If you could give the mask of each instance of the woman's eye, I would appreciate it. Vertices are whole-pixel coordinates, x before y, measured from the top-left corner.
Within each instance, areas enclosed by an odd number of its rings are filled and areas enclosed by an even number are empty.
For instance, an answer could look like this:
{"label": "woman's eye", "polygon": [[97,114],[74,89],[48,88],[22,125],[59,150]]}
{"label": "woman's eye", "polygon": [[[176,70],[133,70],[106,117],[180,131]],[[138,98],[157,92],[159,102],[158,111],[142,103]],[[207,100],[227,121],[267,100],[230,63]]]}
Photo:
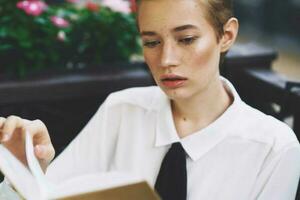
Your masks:
{"label": "woman's eye", "polygon": [[185,45],[189,45],[193,43],[197,38],[198,37],[185,37],[187,38],[179,39],[179,43],[181,43]]}
{"label": "woman's eye", "polygon": [[150,48],[153,48],[160,44],[160,41],[145,41],[143,44],[143,46]]}

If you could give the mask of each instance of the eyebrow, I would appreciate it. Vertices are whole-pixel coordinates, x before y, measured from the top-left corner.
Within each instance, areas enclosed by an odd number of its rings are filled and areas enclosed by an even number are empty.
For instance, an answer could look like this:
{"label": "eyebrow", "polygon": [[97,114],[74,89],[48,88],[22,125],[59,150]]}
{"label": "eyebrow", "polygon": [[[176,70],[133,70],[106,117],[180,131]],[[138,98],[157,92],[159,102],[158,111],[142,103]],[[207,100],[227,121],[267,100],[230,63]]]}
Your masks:
{"label": "eyebrow", "polygon": [[[197,27],[193,25],[189,24],[185,25],[184,25],[176,27],[172,29],[172,32],[178,32],[183,31],[189,29],[197,29]],[[153,31],[142,31],[141,34],[141,36],[153,36],[157,35],[157,33]]]}
{"label": "eyebrow", "polygon": [[180,27],[176,27],[172,30],[175,32],[179,32],[187,29],[196,29],[198,28],[194,25],[188,24],[187,25],[179,26]]}
{"label": "eyebrow", "polygon": [[141,36],[153,36],[157,35],[157,33],[153,31],[143,31],[139,34],[141,34]]}

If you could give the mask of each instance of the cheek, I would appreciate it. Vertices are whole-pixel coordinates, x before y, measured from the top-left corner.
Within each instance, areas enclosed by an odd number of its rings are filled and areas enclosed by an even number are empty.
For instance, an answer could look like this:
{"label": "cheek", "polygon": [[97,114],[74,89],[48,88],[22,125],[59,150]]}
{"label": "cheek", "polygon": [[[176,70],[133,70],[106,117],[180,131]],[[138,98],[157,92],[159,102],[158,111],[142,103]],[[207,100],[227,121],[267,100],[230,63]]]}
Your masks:
{"label": "cheek", "polygon": [[145,61],[147,64],[155,80],[156,80],[156,74],[158,74],[159,67],[158,66],[158,60],[157,56],[150,51],[144,50],[144,53],[143,51]]}
{"label": "cheek", "polygon": [[143,52],[145,61],[150,69],[152,70],[150,71],[154,71],[158,69],[159,63],[159,59],[157,54],[158,53],[153,50],[144,50]]}
{"label": "cheek", "polygon": [[199,70],[203,72],[197,73],[195,74],[201,74],[206,75],[211,71],[215,71],[219,69],[220,49],[219,45],[214,41],[210,40],[204,40],[204,39],[197,44],[196,44],[192,51],[189,53],[190,57],[188,60],[193,63],[190,64],[196,69],[194,70]]}

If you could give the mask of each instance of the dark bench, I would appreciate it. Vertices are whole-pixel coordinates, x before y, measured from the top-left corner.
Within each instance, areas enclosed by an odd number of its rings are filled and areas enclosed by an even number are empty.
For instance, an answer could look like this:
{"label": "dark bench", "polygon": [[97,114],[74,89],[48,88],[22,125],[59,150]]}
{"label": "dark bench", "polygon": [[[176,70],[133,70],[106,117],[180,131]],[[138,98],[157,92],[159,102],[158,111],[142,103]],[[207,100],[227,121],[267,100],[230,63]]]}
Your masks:
{"label": "dark bench", "polygon": [[52,141],[58,155],[79,132],[92,116],[100,105],[111,92],[131,87],[154,85],[152,78],[145,68],[144,64],[138,62],[135,66],[105,66],[93,69],[74,71],[75,72],[51,73],[47,73],[31,76],[23,80],[0,81],[0,116],[16,115],[29,119],[40,119],[45,122],[51,135]]}
{"label": "dark bench", "polygon": [[[299,140],[300,138],[300,88],[300,82],[291,81],[284,77],[271,70],[254,68],[252,69],[247,69],[240,73],[239,89],[242,91],[242,96],[249,104],[254,106],[266,113],[274,116],[280,120],[284,120],[288,116],[293,116],[293,128]],[[275,104],[278,107],[274,107]]]}

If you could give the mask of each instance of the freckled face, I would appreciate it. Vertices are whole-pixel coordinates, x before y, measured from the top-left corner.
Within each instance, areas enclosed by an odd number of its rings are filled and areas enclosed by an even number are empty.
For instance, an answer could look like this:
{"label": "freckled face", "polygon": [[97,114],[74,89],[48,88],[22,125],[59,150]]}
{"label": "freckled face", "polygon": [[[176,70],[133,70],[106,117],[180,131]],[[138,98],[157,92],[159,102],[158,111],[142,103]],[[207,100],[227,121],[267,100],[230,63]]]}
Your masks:
{"label": "freckled face", "polygon": [[206,7],[195,0],[144,0],[140,3],[138,21],[143,44],[144,58],[149,67],[156,82],[169,97],[174,100],[190,98],[195,95],[200,94],[210,89],[214,82],[218,80],[219,74],[219,62],[221,50],[221,45],[217,42],[216,35],[213,28],[206,19],[204,11]]}

